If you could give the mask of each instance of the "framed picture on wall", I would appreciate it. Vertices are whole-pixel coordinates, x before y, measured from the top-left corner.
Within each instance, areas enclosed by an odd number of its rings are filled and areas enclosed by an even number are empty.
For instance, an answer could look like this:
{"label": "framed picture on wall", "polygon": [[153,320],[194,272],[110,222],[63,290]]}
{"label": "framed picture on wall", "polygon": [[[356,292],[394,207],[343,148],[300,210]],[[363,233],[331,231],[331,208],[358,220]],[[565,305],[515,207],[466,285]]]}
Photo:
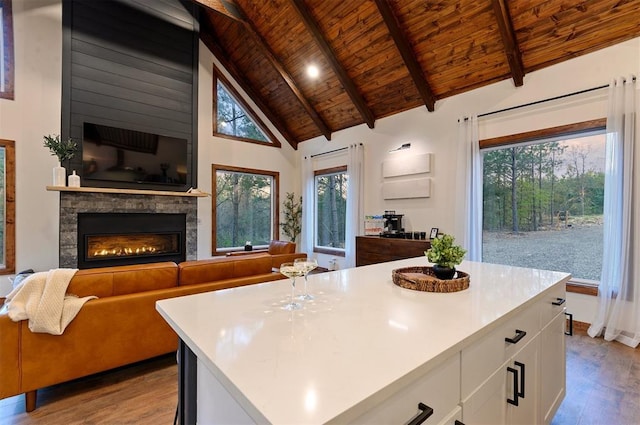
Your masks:
{"label": "framed picture on wall", "polygon": [[435,239],[437,237],[439,229],[437,228],[431,228],[430,235],[430,239]]}

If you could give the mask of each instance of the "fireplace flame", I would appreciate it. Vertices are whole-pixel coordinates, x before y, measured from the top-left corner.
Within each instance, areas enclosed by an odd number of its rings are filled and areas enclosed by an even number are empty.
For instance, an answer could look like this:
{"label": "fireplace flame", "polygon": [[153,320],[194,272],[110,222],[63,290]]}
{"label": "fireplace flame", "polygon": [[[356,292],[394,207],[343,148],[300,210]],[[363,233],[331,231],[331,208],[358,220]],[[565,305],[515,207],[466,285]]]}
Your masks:
{"label": "fireplace flame", "polygon": [[133,248],[129,247],[116,248],[112,249],[104,249],[98,250],[93,253],[92,257],[117,256],[125,256],[142,255],[153,254],[159,251],[157,248],[152,246],[142,246]]}

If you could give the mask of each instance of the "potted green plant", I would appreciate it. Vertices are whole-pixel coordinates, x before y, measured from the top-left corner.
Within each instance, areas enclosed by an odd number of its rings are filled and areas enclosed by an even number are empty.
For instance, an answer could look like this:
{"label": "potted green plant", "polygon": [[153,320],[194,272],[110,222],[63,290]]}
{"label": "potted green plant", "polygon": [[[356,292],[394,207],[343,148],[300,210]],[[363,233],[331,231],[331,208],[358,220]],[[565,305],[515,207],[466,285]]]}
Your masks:
{"label": "potted green plant", "polygon": [[53,186],[66,186],[66,169],[61,165],[66,161],[70,161],[75,155],[78,149],[77,143],[70,138],[65,140],[61,139],[60,135],[48,135],[44,137],[44,146],[50,150],[51,154],[56,156],[61,164],[53,169]]}
{"label": "potted green plant", "polygon": [[461,263],[467,251],[458,245],[454,245],[455,237],[444,233],[443,235],[432,240],[430,249],[424,252],[430,262],[434,263],[433,270],[435,275],[440,279],[452,279],[455,274],[455,266]]}
{"label": "potted green plant", "polygon": [[284,233],[292,242],[296,242],[296,240],[301,231],[302,211],[302,199],[301,195],[297,201],[295,197],[295,194],[291,192],[287,192],[285,201],[283,203],[284,221],[280,224]]}

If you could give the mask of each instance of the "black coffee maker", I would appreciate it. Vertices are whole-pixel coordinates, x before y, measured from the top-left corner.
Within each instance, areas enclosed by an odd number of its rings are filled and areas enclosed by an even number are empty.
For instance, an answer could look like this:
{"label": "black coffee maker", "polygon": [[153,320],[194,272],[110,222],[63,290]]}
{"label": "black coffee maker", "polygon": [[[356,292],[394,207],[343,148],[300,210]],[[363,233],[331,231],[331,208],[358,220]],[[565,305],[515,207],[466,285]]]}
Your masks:
{"label": "black coffee maker", "polygon": [[385,214],[383,214],[384,224],[384,230],[381,236],[388,237],[404,237],[404,230],[402,226],[402,214],[396,214],[395,211],[385,211]]}

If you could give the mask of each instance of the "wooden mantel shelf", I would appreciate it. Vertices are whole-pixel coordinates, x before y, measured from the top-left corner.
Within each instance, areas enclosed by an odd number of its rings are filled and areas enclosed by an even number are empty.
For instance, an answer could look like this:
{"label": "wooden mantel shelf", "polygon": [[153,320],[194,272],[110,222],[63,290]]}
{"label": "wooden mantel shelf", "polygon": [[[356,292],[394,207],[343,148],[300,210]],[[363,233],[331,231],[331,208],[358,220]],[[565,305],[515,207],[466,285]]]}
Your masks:
{"label": "wooden mantel shelf", "polygon": [[210,195],[204,192],[196,193],[169,191],[145,190],[127,189],[107,188],[85,187],[50,186],[46,186],[46,191],[72,192],[95,193],[129,194],[132,195],[150,195],[171,196],[194,197],[206,197]]}

